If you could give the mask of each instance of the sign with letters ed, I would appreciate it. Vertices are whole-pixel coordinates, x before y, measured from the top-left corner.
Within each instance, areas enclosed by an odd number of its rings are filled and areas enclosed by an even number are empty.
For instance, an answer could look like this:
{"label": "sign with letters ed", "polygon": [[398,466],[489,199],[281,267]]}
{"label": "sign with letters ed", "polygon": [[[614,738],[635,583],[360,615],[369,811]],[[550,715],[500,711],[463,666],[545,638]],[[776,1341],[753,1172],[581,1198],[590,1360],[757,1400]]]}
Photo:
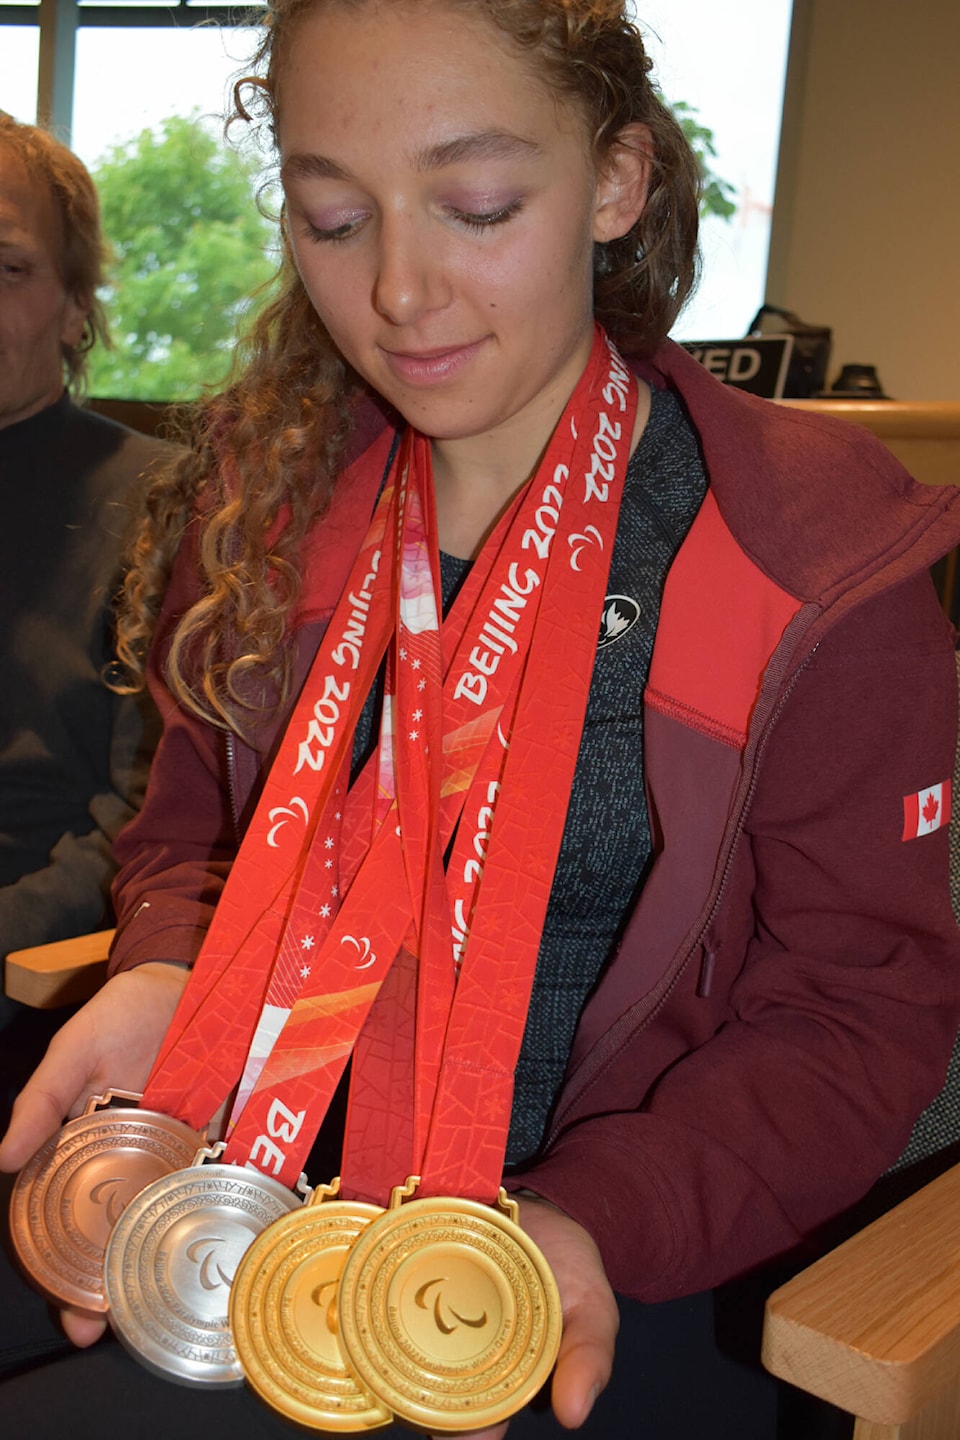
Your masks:
{"label": "sign with letters ed", "polygon": [[765,398],[782,398],[794,341],[792,335],[771,336],[753,336],[736,340],[692,341],[681,342],[683,347],[708,370],[724,383]]}

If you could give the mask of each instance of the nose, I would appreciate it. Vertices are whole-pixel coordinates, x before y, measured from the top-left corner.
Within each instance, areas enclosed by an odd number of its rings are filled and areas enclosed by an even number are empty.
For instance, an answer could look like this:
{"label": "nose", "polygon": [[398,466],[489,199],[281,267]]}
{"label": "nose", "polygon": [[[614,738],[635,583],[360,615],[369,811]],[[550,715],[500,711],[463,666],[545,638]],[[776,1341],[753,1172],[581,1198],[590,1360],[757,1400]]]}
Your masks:
{"label": "nose", "polygon": [[378,264],[374,287],[373,302],[377,312],[395,325],[409,325],[429,311],[443,308],[449,303],[451,291],[441,251],[426,233],[426,227],[408,212],[383,216],[380,228]]}

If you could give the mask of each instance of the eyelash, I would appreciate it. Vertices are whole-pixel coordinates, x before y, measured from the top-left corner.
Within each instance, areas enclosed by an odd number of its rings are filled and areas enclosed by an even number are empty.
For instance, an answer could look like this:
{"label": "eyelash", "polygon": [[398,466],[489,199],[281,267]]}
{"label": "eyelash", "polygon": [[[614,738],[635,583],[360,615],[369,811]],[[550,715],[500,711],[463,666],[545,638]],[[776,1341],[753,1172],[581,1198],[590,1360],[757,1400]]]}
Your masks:
{"label": "eyelash", "polygon": [[451,212],[460,223],[470,230],[478,233],[488,229],[505,223],[514,217],[522,209],[523,201],[519,198],[492,212],[477,214],[468,213],[455,210]]}
{"label": "eyelash", "polygon": [[332,244],[341,244],[350,239],[355,232],[355,221],[327,231],[307,223],[305,227],[305,233],[309,239],[317,243]]}
{"label": "eyelash", "polygon": [[[486,213],[472,213],[451,209],[448,213],[467,230],[479,234],[489,229],[506,223],[522,210],[523,200],[518,198],[495,211]],[[305,228],[309,238],[315,242],[326,244],[341,244],[350,239],[356,232],[357,222],[348,222],[344,225],[330,229],[322,229],[308,223]]]}

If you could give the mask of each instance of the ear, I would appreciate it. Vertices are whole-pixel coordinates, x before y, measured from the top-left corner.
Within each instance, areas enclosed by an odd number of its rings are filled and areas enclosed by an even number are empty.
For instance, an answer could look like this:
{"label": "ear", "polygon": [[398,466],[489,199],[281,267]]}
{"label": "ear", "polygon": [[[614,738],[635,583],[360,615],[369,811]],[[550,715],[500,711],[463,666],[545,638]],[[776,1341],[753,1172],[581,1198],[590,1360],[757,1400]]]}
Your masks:
{"label": "ear", "polygon": [[640,123],[633,123],[622,130],[612,143],[599,168],[596,189],[593,237],[595,242],[604,243],[623,237],[639,219],[646,201],[653,164],[653,138],[648,127]]}
{"label": "ear", "polygon": [[63,345],[73,348],[80,344],[93,298],[67,295],[61,315],[60,340]]}

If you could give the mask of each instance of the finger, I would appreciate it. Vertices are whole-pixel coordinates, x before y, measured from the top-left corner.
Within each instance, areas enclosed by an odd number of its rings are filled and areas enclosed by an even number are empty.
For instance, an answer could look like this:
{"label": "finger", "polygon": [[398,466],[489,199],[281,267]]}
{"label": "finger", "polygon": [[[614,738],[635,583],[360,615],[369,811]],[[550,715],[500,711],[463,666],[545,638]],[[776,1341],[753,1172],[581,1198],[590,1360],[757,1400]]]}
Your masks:
{"label": "finger", "polygon": [[41,1083],[37,1085],[31,1080],[15,1102],[8,1129],[0,1146],[0,1171],[18,1171],[44,1142],[60,1128],[69,1105]]}
{"label": "finger", "polygon": [[17,1171],[62,1124],[65,1117],[79,1101],[85,1101],[90,1084],[89,1061],[80,1047],[60,1046],[56,1036],[47,1054],[14,1103],[10,1124],[0,1147],[0,1170]]}
{"label": "finger", "polygon": [[61,1313],[62,1325],[67,1338],[79,1348],[87,1348],[101,1338],[108,1325],[104,1318],[66,1308]]}
{"label": "finger", "polygon": [[565,1317],[563,1334],[553,1379],[551,1395],[552,1407],[558,1422],[566,1428],[576,1428],[584,1423],[598,1395],[608,1382],[612,1371],[616,1337],[619,1326],[619,1313],[611,1295],[608,1300],[594,1296],[591,1304],[574,1306]]}

